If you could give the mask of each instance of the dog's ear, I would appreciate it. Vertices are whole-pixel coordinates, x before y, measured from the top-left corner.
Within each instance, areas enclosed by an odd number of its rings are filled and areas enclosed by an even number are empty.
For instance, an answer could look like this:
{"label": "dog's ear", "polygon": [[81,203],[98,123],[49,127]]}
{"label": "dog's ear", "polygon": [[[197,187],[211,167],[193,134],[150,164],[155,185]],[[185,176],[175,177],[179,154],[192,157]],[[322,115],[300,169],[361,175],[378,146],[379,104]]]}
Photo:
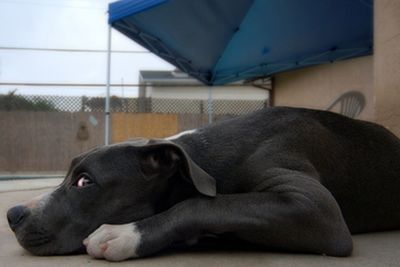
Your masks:
{"label": "dog's ear", "polygon": [[201,193],[208,196],[216,196],[216,180],[198,166],[180,146],[170,141],[161,139],[159,140],[149,140],[146,142],[141,142],[139,146],[139,159],[142,172],[149,180],[161,176],[169,178],[172,175],[177,171],[180,171],[185,178],[189,178],[197,190]]}
{"label": "dog's ear", "polygon": [[141,170],[144,175],[146,180],[153,180],[153,179],[161,176],[164,178],[168,178],[175,173],[179,166],[179,161],[180,159],[177,153],[173,147],[161,145],[156,145],[152,144],[154,145],[145,146],[140,149],[139,156],[139,161]]}

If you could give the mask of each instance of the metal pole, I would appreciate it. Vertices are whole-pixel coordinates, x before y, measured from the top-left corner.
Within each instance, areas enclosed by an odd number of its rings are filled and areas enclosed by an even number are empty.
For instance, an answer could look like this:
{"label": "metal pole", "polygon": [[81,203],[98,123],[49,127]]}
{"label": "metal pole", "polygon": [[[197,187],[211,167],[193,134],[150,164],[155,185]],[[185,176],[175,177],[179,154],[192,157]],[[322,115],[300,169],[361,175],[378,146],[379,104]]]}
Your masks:
{"label": "metal pole", "polygon": [[212,90],[212,86],[208,86],[208,122],[210,125],[213,121],[213,107]]}
{"label": "metal pole", "polygon": [[112,37],[111,33],[112,33],[111,29],[111,25],[109,25],[108,32],[108,39],[107,60],[107,77],[106,88],[105,109],[105,145],[109,145],[110,127],[110,93],[111,73],[111,41]]}

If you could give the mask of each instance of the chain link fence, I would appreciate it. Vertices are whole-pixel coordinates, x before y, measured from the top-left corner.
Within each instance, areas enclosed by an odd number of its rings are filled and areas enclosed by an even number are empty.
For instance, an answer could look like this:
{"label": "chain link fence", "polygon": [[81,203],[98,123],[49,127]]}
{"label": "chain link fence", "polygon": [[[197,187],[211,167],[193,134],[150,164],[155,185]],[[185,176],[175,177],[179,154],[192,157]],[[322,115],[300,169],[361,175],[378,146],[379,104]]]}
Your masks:
{"label": "chain link fence", "polygon": [[[210,107],[208,100],[190,99],[143,98],[124,98],[113,96],[110,99],[110,112],[141,113],[194,114],[205,114],[210,111],[216,115],[239,115],[244,114],[267,107],[267,100],[213,100]],[[7,111],[21,110],[63,112],[104,112],[105,102],[105,97],[99,97],[75,96],[18,95],[12,93],[5,95],[0,95],[0,110]]]}
{"label": "chain link fence", "polygon": [[[0,140],[0,150],[7,154],[7,157],[0,158],[0,171],[14,172],[59,171],[66,171],[71,158],[94,147],[103,145],[106,127],[104,114],[105,98],[101,97],[73,96],[19,95],[12,93],[0,95],[0,118],[3,136]],[[199,128],[207,125],[211,122],[216,122],[224,120],[265,107],[266,103],[262,100],[255,101],[237,100],[214,100],[209,108],[207,100],[189,99],[127,98],[112,96],[110,100],[110,108],[111,112],[109,130],[111,144],[137,137],[152,138],[163,138],[186,130]],[[53,153],[56,146],[58,153]],[[207,113],[210,109],[212,116]]]}

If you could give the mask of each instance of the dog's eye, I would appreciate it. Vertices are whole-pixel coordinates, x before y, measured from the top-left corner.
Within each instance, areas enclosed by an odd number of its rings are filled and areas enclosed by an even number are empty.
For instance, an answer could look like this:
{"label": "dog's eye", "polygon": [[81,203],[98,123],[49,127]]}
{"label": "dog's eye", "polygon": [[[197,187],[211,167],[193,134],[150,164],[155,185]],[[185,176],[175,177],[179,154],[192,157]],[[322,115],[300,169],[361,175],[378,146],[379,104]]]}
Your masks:
{"label": "dog's eye", "polygon": [[92,184],[93,182],[89,176],[85,174],[81,174],[83,175],[80,175],[76,182],[75,181],[74,186],[79,187],[79,188],[82,187]]}

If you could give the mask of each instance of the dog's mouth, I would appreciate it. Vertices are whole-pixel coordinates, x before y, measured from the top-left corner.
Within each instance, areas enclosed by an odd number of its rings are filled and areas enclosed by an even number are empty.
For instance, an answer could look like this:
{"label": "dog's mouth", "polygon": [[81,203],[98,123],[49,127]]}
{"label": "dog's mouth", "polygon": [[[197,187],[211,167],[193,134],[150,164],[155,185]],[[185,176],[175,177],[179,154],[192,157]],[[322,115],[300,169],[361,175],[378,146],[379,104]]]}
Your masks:
{"label": "dog's mouth", "polygon": [[81,254],[86,253],[86,247],[82,243],[76,246],[71,246],[65,247],[66,244],[62,244],[58,242],[54,235],[42,232],[32,232],[30,233],[25,233],[24,235],[16,234],[17,239],[20,245],[26,250],[32,254],[38,256],[64,255],[68,255]]}
{"label": "dog's mouth", "polygon": [[85,223],[78,223],[70,219],[68,205],[62,206],[62,211],[59,206],[51,203],[58,203],[54,201],[50,202],[49,201],[53,194],[45,194],[27,202],[13,207],[8,210],[7,215],[8,222],[11,229],[13,231],[18,242],[24,249],[34,255],[43,256],[73,254],[84,252],[85,248],[82,243],[88,231]]}
{"label": "dog's mouth", "polygon": [[64,255],[81,254],[86,253],[86,248],[83,244],[78,237],[73,237],[73,236],[64,234],[64,231],[54,232],[47,229],[42,226],[38,226],[37,223],[27,222],[22,226],[17,228],[14,232],[19,244],[26,250],[32,254],[38,256]]}
{"label": "dog's mouth", "polygon": [[10,224],[11,231],[13,231],[18,242],[24,249],[33,255],[38,256],[65,255],[78,254],[82,254],[86,252],[86,248],[82,243],[87,231],[74,231],[70,229],[73,227],[78,227],[74,224],[68,224],[62,223],[58,220],[56,221],[48,216],[38,216],[34,214],[30,214],[25,220],[17,225]]}
{"label": "dog's mouth", "polygon": [[13,230],[15,234],[16,238],[18,242],[23,248],[29,252],[34,255],[41,256],[46,256],[58,254],[61,250],[58,233],[54,233],[53,231],[49,231],[43,224],[36,220],[27,220]]}
{"label": "dog's mouth", "polygon": [[19,241],[23,247],[35,248],[38,247],[46,245],[50,243],[54,240],[54,237],[51,235],[44,235],[37,233],[32,233],[21,238]]}
{"label": "dog's mouth", "polygon": [[54,250],[57,248],[54,246],[55,236],[51,234],[49,234],[46,230],[42,229],[17,229],[15,232],[16,237],[20,245],[25,249],[31,253],[35,255],[47,255],[54,254]]}

